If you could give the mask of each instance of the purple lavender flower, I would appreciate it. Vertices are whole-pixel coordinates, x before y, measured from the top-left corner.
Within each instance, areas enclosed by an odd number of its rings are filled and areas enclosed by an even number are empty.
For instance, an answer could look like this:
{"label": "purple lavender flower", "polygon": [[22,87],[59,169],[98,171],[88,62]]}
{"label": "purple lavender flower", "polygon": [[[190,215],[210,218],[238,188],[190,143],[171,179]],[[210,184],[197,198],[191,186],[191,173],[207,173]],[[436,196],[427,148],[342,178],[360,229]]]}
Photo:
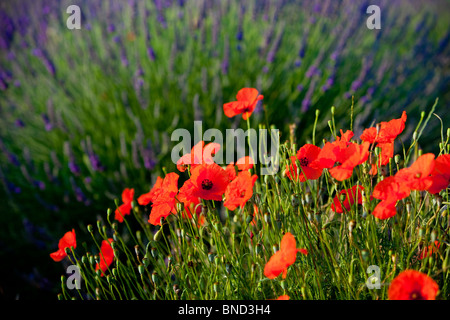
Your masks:
{"label": "purple lavender flower", "polygon": [[50,120],[47,114],[45,113],[43,113],[42,116],[42,118],[44,122],[46,131],[51,131],[53,129],[53,125]]}
{"label": "purple lavender flower", "polygon": [[71,162],[70,160],[68,164],[69,169],[73,174],[77,176],[80,175],[81,171],[79,167],[73,160],[72,158]]}
{"label": "purple lavender flower", "polygon": [[147,50],[148,55],[151,61],[154,61],[156,58],[156,56],[154,51],[152,47],[150,45]]}
{"label": "purple lavender flower", "polygon": [[21,119],[17,119],[15,122],[16,127],[20,127],[21,128],[25,127],[25,124]]}

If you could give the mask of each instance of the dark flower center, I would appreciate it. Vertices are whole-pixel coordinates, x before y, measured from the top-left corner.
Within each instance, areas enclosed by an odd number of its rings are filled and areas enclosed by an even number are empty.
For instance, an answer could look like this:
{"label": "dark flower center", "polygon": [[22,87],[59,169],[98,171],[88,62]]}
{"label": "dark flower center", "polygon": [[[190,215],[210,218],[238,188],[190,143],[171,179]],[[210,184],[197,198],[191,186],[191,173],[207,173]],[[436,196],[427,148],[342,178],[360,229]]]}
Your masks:
{"label": "dark flower center", "polygon": [[300,164],[302,167],[306,167],[307,166],[309,162],[307,158],[305,157],[304,157],[299,160]]}
{"label": "dark flower center", "polygon": [[425,299],[419,291],[413,291],[412,293],[411,291],[410,298],[412,300],[425,300]]}
{"label": "dark flower center", "polygon": [[210,190],[213,186],[213,182],[208,179],[204,179],[201,184],[202,188],[205,190]]}

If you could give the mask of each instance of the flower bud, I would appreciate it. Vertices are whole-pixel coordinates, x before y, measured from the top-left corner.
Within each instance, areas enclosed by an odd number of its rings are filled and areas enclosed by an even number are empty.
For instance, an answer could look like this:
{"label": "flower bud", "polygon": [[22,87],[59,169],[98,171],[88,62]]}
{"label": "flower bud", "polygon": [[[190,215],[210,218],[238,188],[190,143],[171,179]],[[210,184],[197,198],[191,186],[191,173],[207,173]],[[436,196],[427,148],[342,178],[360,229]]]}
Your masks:
{"label": "flower bud", "polygon": [[159,279],[158,274],[155,272],[153,272],[151,276],[152,280],[155,284],[157,284]]}
{"label": "flower bud", "polygon": [[93,233],[93,226],[89,224],[87,227],[87,229],[89,233]]}
{"label": "flower bud", "polygon": [[162,228],[160,228],[155,234],[153,238],[154,241],[159,241],[162,235]]}
{"label": "flower bud", "polygon": [[298,194],[293,194],[291,197],[291,205],[295,208],[297,208],[299,206],[300,202],[300,195]]}
{"label": "flower bud", "polygon": [[219,284],[218,282],[214,282],[213,287],[214,292],[217,293],[218,292],[218,288]]}
{"label": "flower bud", "polygon": [[154,259],[158,259],[158,252],[156,248],[152,247],[151,250],[151,254]]}
{"label": "flower bud", "polygon": [[210,252],[208,255],[208,260],[212,263],[213,262],[216,255],[214,253]]}
{"label": "flower bud", "polygon": [[140,264],[138,267],[139,274],[142,275],[143,274],[145,269],[144,265]]}
{"label": "flower bud", "polygon": [[274,255],[279,249],[280,248],[276,245],[273,245],[272,248]]}
{"label": "flower bud", "polygon": [[368,250],[364,249],[361,251],[361,255],[364,262],[367,262],[369,258],[369,254]]}
{"label": "flower bud", "polygon": [[269,214],[267,211],[265,214],[264,212],[264,221],[267,223],[269,223],[270,219]]}
{"label": "flower bud", "polygon": [[434,243],[436,241],[437,237],[437,232],[434,230],[432,230],[430,237],[432,243]]}
{"label": "flower bud", "polygon": [[348,229],[349,227],[349,231],[351,234],[356,226],[356,222],[355,220],[351,220],[349,223]]}
{"label": "flower bud", "polygon": [[394,156],[394,158],[395,164],[399,164],[401,159],[400,154],[399,156],[398,154]]}

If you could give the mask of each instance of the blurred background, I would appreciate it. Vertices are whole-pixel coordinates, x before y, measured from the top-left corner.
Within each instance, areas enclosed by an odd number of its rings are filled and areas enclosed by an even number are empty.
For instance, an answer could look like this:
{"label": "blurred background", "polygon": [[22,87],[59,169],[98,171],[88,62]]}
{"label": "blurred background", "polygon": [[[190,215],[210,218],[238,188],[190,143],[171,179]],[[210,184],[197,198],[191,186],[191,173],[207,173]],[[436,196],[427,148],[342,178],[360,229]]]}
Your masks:
{"label": "blurred background", "polygon": [[[442,130],[446,131],[449,121],[450,6],[448,1],[391,0],[387,1],[277,0],[154,0],[142,1],[19,0],[0,2],[0,297],[4,299],[55,299],[60,285],[60,275],[65,274],[64,263],[55,263],[50,257],[64,233],[74,228],[80,243],[87,238],[86,225],[104,216],[125,187],[134,187],[137,195],[147,192],[164,167],[169,171],[176,170],[169,153],[176,143],[170,140],[171,132],[178,127],[193,130],[193,120],[203,120],[203,130],[247,127],[240,117],[229,119],[223,115],[222,104],[233,100],[241,87],[256,87],[265,98],[250,119],[254,128],[260,123],[273,123],[282,133],[282,141],[289,139],[289,125],[295,124],[295,135],[299,144],[310,141],[316,109],[321,110],[315,142],[331,138],[327,122],[330,118],[330,107],[335,106],[336,128],[349,129],[352,100],[354,105],[353,129],[357,138],[365,127],[400,117],[403,110],[408,113],[407,127],[401,138],[407,145],[423,110],[429,112],[435,100],[439,99],[435,112],[442,120],[433,115],[419,143],[424,151],[437,153]],[[379,5],[381,12],[381,30],[369,29],[365,23],[370,16],[366,11],[370,5]],[[65,12],[70,5],[78,5],[81,11],[81,29],[68,29],[66,23],[71,14]]]}

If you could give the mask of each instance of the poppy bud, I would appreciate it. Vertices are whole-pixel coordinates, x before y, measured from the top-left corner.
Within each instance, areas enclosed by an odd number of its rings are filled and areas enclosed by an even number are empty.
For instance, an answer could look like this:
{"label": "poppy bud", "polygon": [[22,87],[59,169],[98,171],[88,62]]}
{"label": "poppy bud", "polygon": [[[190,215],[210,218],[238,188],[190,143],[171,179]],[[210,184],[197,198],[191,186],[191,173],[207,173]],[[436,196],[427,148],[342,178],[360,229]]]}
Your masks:
{"label": "poppy bud", "polygon": [[112,268],[112,273],[114,277],[117,277],[117,269],[116,268]]}
{"label": "poppy bud", "polygon": [[351,220],[349,223],[349,232],[352,233],[352,232],[356,226],[356,222],[355,220]]}
{"label": "poppy bud", "polygon": [[153,238],[154,241],[159,241],[162,235],[162,228],[160,228],[155,234]]}
{"label": "poppy bud", "polygon": [[156,272],[153,272],[151,276],[153,282],[156,284],[158,283],[159,278]]}
{"label": "poppy bud", "polygon": [[151,250],[151,254],[154,259],[158,259],[158,252],[156,248],[152,247]]}
{"label": "poppy bud", "polygon": [[283,279],[280,283],[282,289],[285,290],[286,289],[285,286],[285,282]]}
{"label": "poppy bud", "polygon": [[412,206],[410,201],[407,201],[405,206],[406,208],[407,213],[410,214],[412,209]]}
{"label": "poppy bud", "polygon": [[101,221],[99,220],[96,221],[97,227],[98,230],[102,230]]}
{"label": "poppy bud", "polygon": [[331,113],[334,117],[335,111],[335,106],[332,106],[331,109]]}
{"label": "poppy bud", "polygon": [[145,269],[144,266],[145,265],[140,264],[138,267],[139,274],[142,275],[143,274]]}
{"label": "poppy bud", "polygon": [[215,255],[214,253],[210,252],[208,255],[208,260],[212,263],[214,261]]}
{"label": "poppy bud", "polygon": [[424,231],[422,227],[420,227],[418,231],[419,238],[422,238],[424,233]]}
{"label": "poppy bud", "polygon": [[220,283],[216,282],[213,284],[213,289],[216,294],[218,292],[218,288],[219,284]]}
{"label": "poppy bud", "polygon": [[264,221],[267,223],[269,223],[270,219],[269,217],[269,213],[267,212],[265,213],[264,214]]}
{"label": "poppy bud", "polygon": [[316,109],[315,114],[316,117],[318,117],[320,112],[319,109]]}
{"label": "poppy bud", "polygon": [[89,233],[93,233],[93,226],[89,224],[87,227],[87,229]]}
{"label": "poppy bud", "polygon": [[413,141],[417,140],[418,135],[417,131],[415,131],[412,136]]}
{"label": "poppy bud", "polygon": [[430,238],[431,236],[431,241],[433,244],[436,240],[437,236],[437,233],[434,229],[431,233]]}
{"label": "poppy bud", "polygon": [[399,156],[398,154],[394,156],[394,160],[396,164],[399,164],[401,157],[400,159],[400,154]]}
{"label": "poppy bud", "polygon": [[110,220],[112,211],[109,207],[107,210],[107,214],[108,220]]}
{"label": "poppy bud", "polygon": [[361,252],[361,254],[363,261],[367,262],[369,258],[369,254],[368,250],[364,249]]}
{"label": "poppy bud", "polygon": [[117,231],[118,227],[117,223],[114,222],[112,225],[112,229],[115,231]]}
{"label": "poppy bud", "polygon": [[396,264],[397,260],[397,255],[396,254],[392,254],[391,257],[391,259],[394,265]]}
{"label": "poppy bud", "polygon": [[273,245],[272,247],[274,255],[278,250],[278,246],[277,245]]}

